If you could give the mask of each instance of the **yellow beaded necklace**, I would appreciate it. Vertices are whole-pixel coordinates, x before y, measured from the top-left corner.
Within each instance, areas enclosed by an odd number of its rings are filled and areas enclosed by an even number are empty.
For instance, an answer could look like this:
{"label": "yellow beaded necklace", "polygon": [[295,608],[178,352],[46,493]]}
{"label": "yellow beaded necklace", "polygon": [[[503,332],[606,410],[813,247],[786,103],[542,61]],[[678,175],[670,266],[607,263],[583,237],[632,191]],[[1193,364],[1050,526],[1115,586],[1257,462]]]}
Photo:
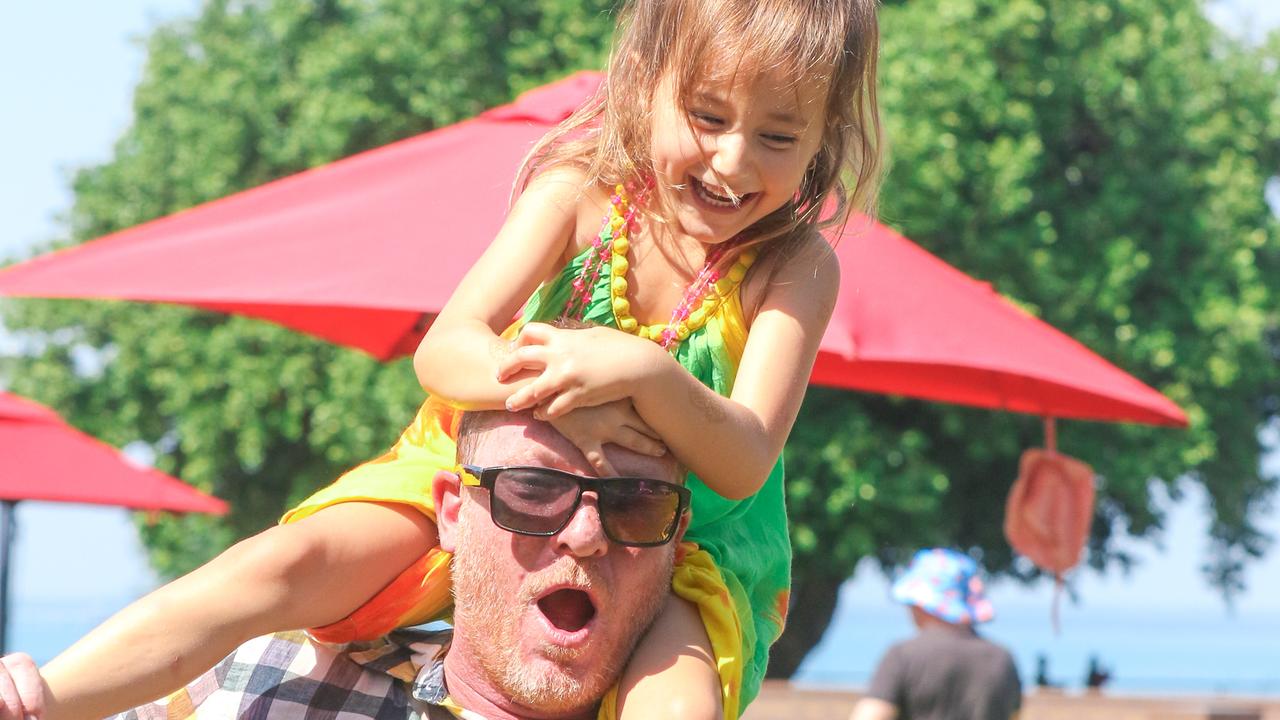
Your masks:
{"label": "yellow beaded necklace", "polygon": [[625,186],[618,184],[611,199],[610,218],[601,234],[600,241],[606,241],[608,250],[600,255],[609,257],[610,266],[610,298],[616,326],[624,331],[656,342],[672,352],[692,333],[703,327],[741,283],[758,254],[755,248],[744,249],[722,278],[716,267],[724,254],[732,245],[716,246],[708,256],[706,264],[690,285],[667,324],[643,325],[631,315],[626,274],[629,268],[627,257],[630,247],[629,233],[634,224],[634,209],[629,206]]}

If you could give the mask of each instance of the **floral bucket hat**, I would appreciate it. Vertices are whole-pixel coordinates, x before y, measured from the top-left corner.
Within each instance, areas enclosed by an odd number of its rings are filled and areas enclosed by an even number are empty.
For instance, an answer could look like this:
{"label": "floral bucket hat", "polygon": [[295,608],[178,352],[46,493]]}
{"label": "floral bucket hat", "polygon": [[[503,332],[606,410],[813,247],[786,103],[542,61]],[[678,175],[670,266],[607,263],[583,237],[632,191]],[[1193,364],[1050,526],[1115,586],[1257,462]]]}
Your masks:
{"label": "floral bucket hat", "polygon": [[983,583],[979,577],[977,564],[968,556],[950,549],[937,548],[917,551],[908,569],[892,584],[891,595],[896,602],[915,606],[936,617],[954,624],[978,624],[994,619],[994,608],[986,596]]}

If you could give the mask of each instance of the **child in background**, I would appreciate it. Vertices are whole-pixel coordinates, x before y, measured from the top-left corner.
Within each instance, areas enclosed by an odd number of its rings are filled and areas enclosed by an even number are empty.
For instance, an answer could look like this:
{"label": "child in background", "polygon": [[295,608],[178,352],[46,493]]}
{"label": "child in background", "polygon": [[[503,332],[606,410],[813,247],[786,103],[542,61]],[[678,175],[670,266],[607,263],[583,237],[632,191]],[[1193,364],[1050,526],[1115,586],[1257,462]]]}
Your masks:
{"label": "child in background", "polygon": [[[839,222],[849,206],[871,210],[881,161],[874,85],[878,38],[874,0],[634,0],[625,7],[608,77],[596,97],[537,146],[522,171],[523,187],[503,228],[440,313],[415,356],[415,370],[431,396],[390,454],[352,470],[285,516],[283,525],[236,545],[214,561],[125,609],[42,670],[67,716],[103,715],[153,699],[185,683],[251,636],[304,626],[321,640],[346,641],[375,636],[448,613],[448,556],[437,547],[429,482],[437,470],[454,468],[458,410],[489,408],[534,409],[578,445],[601,476],[613,475],[599,448],[611,442],[654,455],[670,450],[690,471],[693,515],[673,581],[674,596],[632,657],[615,698],[619,717],[736,718],[755,695],[786,616],[791,555],[785,515],[781,453],[799,407],[839,283],[837,260],[817,231],[820,221]],[[600,326],[570,330],[546,324],[563,318]],[[590,614],[594,608],[550,608],[550,614]],[[238,589],[235,604],[213,599],[230,586]]]}

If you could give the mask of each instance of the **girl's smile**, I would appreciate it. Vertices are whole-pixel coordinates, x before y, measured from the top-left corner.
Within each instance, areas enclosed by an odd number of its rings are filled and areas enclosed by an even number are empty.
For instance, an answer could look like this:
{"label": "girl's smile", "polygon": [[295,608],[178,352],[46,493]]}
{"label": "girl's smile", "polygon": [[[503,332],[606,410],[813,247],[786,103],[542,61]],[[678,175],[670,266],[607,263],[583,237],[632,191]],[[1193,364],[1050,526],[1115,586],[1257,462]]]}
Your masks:
{"label": "girl's smile", "polygon": [[709,186],[691,175],[688,182],[693,190],[694,197],[711,208],[722,210],[737,210],[746,205],[748,201],[755,197],[755,193],[736,194],[729,190],[723,190],[716,186]]}

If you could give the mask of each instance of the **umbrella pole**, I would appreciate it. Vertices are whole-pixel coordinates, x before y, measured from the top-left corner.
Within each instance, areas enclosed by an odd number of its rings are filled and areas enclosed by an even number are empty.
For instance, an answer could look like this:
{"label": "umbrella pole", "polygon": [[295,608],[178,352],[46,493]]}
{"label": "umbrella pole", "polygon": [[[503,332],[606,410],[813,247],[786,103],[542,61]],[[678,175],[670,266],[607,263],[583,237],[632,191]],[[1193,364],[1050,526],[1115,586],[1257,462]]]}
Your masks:
{"label": "umbrella pole", "polygon": [[10,550],[12,541],[15,534],[15,516],[16,500],[4,500],[0,505],[0,655],[4,654],[7,648],[6,639],[6,632],[9,616],[8,600],[9,596],[10,560]]}

